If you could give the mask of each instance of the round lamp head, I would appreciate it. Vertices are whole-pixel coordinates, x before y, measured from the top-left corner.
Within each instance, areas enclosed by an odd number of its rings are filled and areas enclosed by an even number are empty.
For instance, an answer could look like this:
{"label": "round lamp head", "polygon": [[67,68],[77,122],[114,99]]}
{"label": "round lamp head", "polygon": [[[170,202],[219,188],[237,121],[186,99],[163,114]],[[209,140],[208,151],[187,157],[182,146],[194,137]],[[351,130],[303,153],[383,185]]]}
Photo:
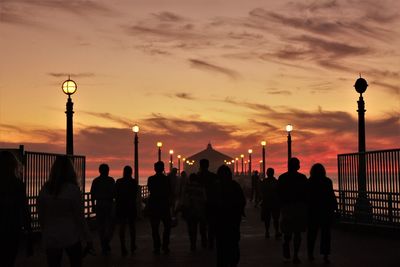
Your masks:
{"label": "round lamp head", "polygon": [[293,126],[290,124],[289,123],[286,127],[286,131],[289,133],[293,130]]}
{"label": "round lamp head", "polygon": [[242,154],[239,156],[242,158],[244,158],[244,155]]}
{"label": "round lamp head", "polygon": [[180,159],[181,157],[181,155],[178,155],[177,158]]}
{"label": "round lamp head", "polygon": [[161,143],[163,142],[157,142],[157,147],[161,148],[163,144]]}
{"label": "round lamp head", "polygon": [[357,92],[361,94],[365,92],[368,86],[367,81],[361,77],[357,79],[354,86]]}
{"label": "round lamp head", "polygon": [[248,152],[250,154],[254,151],[251,149],[249,149]]}
{"label": "round lamp head", "polygon": [[171,155],[175,152],[172,150],[173,149],[169,150],[169,154],[171,154]]}
{"label": "round lamp head", "polygon": [[238,161],[238,158],[236,156],[235,160]]}
{"label": "round lamp head", "polygon": [[132,130],[134,133],[138,133],[139,131],[139,127],[136,123],[132,128]]}
{"label": "round lamp head", "polygon": [[181,159],[183,160],[184,163],[186,160],[186,158]]}
{"label": "round lamp head", "polygon": [[266,145],[266,141],[261,141],[261,145],[264,146]]}
{"label": "round lamp head", "polygon": [[73,80],[69,79],[65,81],[64,81],[62,85],[62,90],[65,94],[69,96],[75,93],[77,89],[77,85],[76,84]]}

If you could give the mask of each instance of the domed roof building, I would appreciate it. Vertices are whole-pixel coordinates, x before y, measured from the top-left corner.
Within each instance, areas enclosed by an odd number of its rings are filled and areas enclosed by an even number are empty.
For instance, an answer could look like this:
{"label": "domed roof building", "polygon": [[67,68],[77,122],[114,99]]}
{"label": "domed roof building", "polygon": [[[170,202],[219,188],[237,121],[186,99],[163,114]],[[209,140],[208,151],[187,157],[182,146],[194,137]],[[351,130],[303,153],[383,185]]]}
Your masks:
{"label": "domed roof building", "polygon": [[[210,142],[205,149],[187,158],[183,168],[185,172],[189,175],[191,173],[197,173],[199,169],[199,163],[201,159],[208,159],[209,161],[209,170],[212,172],[216,173],[218,169],[220,166],[229,162],[232,162],[233,158],[218,151],[212,148],[212,146]],[[234,165],[229,164],[230,167],[233,173],[233,167]]]}

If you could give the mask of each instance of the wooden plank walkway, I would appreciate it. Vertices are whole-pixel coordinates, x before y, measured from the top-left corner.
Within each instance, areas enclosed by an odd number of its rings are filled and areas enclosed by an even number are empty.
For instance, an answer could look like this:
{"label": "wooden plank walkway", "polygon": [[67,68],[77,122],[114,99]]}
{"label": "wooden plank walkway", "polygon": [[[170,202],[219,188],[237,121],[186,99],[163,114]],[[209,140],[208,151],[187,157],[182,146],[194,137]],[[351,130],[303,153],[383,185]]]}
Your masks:
{"label": "wooden plank walkway", "polygon": [[[188,238],[184,221],[180,220],[178,227],[172,230],[170,250],[172,252],[168,255],[161,254],[156,256],[152,254],[152,244],[150,226],[147,220],[139,220],[137,226],[137,241],[138,249],[135,254],[124,258],[120,257],[119,240],[115,234],[112,244],[112,253],[107,256],[98,255],[85,257],[84,266],[103,267],[145,266],[154,267],[187,266],[194,267],[215,266],[215,251],[211,251],[199,249],[195,252],[190,252]],[[395,238],[386,238],[373,233],[357,233],[334,228],[332,235],[332,254],[330,267],[350,267],[354,266],[367,267],[400,267],[400,240]],[[273,239],[265,240],[264,235],[263,224],[259,220],[259,210],[252,207],[250,202],[247,209],[247,218],[242,222],[241,259],[239,266],[244,267],[256,267],[261,266],[280,267],[295,266],[290,262],[283,262],[281,247],[281,241]],[[26,258],[21,254],[18,258],[16,266],[20,267],[37,266],[46,266],[45,256],[41,247],[37,243],[34,257]],[[300,257],[302,262],[299,266],[327,266],[319,256],[313,263],[308,262],[306,256],[306,246],[305,233],[303,237]],[[98,240],[96,235],[95,242],[96,253],[99,254]],[[62,266],[69,266],[65,254]],[[318,255],[318,247],[315,254]]]}

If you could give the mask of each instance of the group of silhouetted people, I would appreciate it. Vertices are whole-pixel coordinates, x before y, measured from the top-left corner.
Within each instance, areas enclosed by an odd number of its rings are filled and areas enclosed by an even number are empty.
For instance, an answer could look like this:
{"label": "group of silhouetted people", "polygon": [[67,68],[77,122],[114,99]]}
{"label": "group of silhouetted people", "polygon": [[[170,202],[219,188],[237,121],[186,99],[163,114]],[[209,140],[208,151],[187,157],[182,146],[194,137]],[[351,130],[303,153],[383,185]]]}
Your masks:
{"label": "group of silhouetted people", "polygon": [[[217,267],[236,267],[240,259],[240,224],[245,212],[246,199],[240,184],[233,180],[231,169],[225,165],[220,166],[216,174],[209,171],[209,160],[201,159],[199,172],[188,175],[184,171],[178,176],[175,168],[166,176],[163,162],[159,161],[154,164],[155,175],[149,177],[147,183],[149,194],[143,213],[149,217],[152,234],[154,254],[169,253],[171,227],[177,224],[177,218],[180,213],[187,225],[191,251],[196,252],[199,232],[201,248],[213,250],[216,246]],[[321,236],[320,250],[325,262],[329,263],[330,245],[330,228],[337,205],[331,181],[326,175],[325,168],[319,163],[312,165],[309,178],[298,172],[301,163],[296,157],[289,160],[288,171],[276,179],[272,168],[267,168],[266,177],[259,181],[259,192],[252,192],[256,208],[261,203],[261,217],[265,225],[265,239],[270,238],[269,228],[272,220],[276,240],[280,239],[283,233],[283,257],[288,260],[292,258],[293,263],[300,263],[299,252],[301,241],[301,233],[307,231],[307,244],[308,260],[313,261],[315,244],[318,231]],[[71,266],[81,266],[83,256],[89,253],[94,254],[92,238],[84,213],[82,196],[72,162],[67,156],[61,156],[56,158],[51,170],[49,179],[41,189],[37,202],[39,219],[48,266],[60,266],[63,253],[67,253]],[[90,192],[92,208],[96,215],[96,223],[102,255],[110,254],[114,229],[118,225],[121,255],[125,257],[128,253],[126,241],[126,228],[129,228],[130,252],[134,253],[136,249],[136,219],[141,202],[138,182],[132,175],[132,167],[124,166],[122,178],[115,180],[109,176],[109,166],[103,163],[99,167],[100,176],[93,180]],[[0,188],[1,226],[0,258],[4,266],[13,266],[19,245],[22,231],[28,232],[28,255],[32,253],[30,238],[31,228],[30,214],[24,185],[17,175],[18,161],[10,151],[0,152],[0,171],[2,178],[2,184]],[[163,233],[160,237],[160,227],[163,223]],[[290,248],[293,239],[293,257]]]}
{"label": "group of silhouetted people", "polygon": [[266,178],[261,182],[262,202],[261,217],[265,224],[265,239],[270,237],[269,231],[271,218],[273,222],[275,233],[275,238],[279,239],[283,232],[283,257],[288,261],[291,257],[290,243],[293,238],[293,263],[301,263],[298,255],[301,242],[301,233],[307,231],[307,254],[310,261],[314,261],[314,249],[318,231],[321,231],[320,244],[320,252],[324,257],[324,262],[329,264],[330,244],[330,230],[335,210],[337,210],[337,202],[334,194],[332,182],[326,175],[326,171],[322,164],[317,163],[312,166],[309,179],[303,174],[297,171],[300,169],[300,161],[296,158],[290,158],[288,166],[288,172],[281,175],[276,179],[272,168],[267,169]]}

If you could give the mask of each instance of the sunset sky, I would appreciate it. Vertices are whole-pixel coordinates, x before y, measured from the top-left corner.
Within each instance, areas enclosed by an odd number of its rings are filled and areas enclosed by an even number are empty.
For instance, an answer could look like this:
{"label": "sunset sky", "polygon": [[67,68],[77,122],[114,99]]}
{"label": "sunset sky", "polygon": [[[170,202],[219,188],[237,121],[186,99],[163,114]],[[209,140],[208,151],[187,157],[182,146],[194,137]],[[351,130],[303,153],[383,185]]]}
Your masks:
{"label": "sunset sky", "polygon": [[140,126],[140,171],[143,178],[149,175],[156,157],[156,142],[162,140],[165,157],[169,148],[186,157],[206,148],[209,141],[221,152],[235,157],[253,148],[254,167],[258,168],[261,155],[260,140],[267,140],[267,167],[275,167],[278,175],[284,171],[286,164],[286,124],[293,124],[293,155],[300,158],[303,172],[308,175],[312,163],[320,162],[328,166],[328,176],[336,177],[336,154],[357,151],[357,94],[352,86],[360,73],[370,84],[364,96],[366,103],[367,150],[398,148],[400,133],[400,1],[349,1],[228,0],[141,0],[0,0],[0,147],[17,147],[22,143],[28,151],[65,152],[65,105],[67,98],[61,91],[61,84],[69,75],[79,86],[73,97],[75,153],[87,156],[88,177],[96,176],[98,163],[107,162],[111,168],[111,175],[117,178],[122,175],[122,166],[133,163],[133,135],[130,128],[136,123]]}

